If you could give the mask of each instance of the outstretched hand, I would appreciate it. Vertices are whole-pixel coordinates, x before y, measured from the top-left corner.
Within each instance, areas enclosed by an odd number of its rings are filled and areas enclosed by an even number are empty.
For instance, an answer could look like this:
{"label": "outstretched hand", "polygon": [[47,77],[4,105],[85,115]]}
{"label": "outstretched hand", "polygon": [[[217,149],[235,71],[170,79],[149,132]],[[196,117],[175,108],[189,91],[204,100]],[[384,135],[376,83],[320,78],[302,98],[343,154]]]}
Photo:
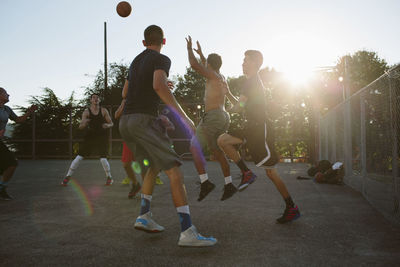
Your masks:
{"label": "outstretched hand", "polygon": [[203,55],[201,47],[199,41],[196,42],[197,46],[197,47],[198,48],[193,50],[199,55],[202,56]]}
{"label": "outstretched hand", "polygon": [[188,50],[192,50],[192,39],[190,35],[186,38],[185,37],[187,44],[187,48]]}

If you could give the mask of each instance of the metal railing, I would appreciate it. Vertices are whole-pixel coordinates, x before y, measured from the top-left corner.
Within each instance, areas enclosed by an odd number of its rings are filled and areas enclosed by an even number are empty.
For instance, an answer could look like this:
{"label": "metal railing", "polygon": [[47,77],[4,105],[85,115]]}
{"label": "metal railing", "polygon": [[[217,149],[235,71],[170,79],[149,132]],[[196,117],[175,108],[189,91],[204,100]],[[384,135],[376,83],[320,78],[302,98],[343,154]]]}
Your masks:
{"label": "metal railing", "polygon": [[399,208],[400,200],[400,156],[399,152],[400,140],[400,130],[399,126],[400,112],[400,65],[397,65],[370,84],[357,92],[320,118],[319,131],[319,160],[326,159],[332,162],[340,161],[344,163],[345,169],[345,183],[361,192],[366,199],[389,219],[400,224],[400,212]]}
{"label": "metal railing", "polygon": [[[82,135],[83,131],[77,130],[78,121],[80,117],[74,114],[84,109],[80,107],[71,108],[60,118],[61,114],[55,119],[64,121],[62,133],[57,135],[57,137],[53,137],[46,132],[41,131],[40,127],[49,127],[47,124],[37,121],[39,117],[34,112],[29,122],[29,127],[26,127],[25,131],[30,138],[22,139],[10,139],[6,140],[11,149],[14,149],[18,158],[33,159],[47,158],[62,159],[71,159],[76,156],[78,144],[83,141]],[[276,141],[277,146],[286,146],[288,151],[283,151],[281,157],[281,162],[309,162],[309,152],[308,150],[300,155],[294,155],[297,144],[303,141],[307,144],[306,137],[302,138],[294,136],[279,136]],[[183,133],[177,126],[175,131],[169,133],[177,153],[184,158],[192,158],[189,150],[190,138]],[[118,129],[118,121],[114,121],[114,127],[109,130],[108,145],[109,149],[108,154],[108,158],[120,158],[122,153],[122,139],[119,134]],[[204,109],[204,105],[199,103],[186,103],[185,107],[191,106],[196,126],[200,120]],[[118,107],[117,105],[110,106],[105,106],[108,110],[111,116]],[[247,159],[245,149],[241,154]],[[160,113],[165,109],[161,104]],[[209,158],[206,151],[206,158]],[[38,136],[47,136],[45,138]]]}

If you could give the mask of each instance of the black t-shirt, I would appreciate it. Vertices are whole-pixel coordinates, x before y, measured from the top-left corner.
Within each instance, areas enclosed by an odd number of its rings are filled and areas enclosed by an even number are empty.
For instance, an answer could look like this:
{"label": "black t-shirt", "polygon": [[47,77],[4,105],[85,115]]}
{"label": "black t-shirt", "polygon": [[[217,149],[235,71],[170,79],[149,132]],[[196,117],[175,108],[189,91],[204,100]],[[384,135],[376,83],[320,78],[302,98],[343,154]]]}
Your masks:
{"label": "black t-shirt", "polygon": [[124,114],[143,113],[158,116],[158,107],[160,103],[160,99],[159,97],[153,88],[153,75],[156,70],[164,70],[168,77],[171,64],[171,60],[167,56],[163,55],[156,51],[150,49],[146,49],[135,58],[131,63],[127,79],[129,83],[127,98],[124,110]]}
{"label": "black t-shirt", "polygon": [[258,123],[256,122],[262,123],[266,121],[266,104],[265,89],[259,75],[254,75],[256,76],[250,78],[246,80],[242,89],[241,94],[247,97],[247,101],[244,107],[245,113],[245,117],[249,123]]}

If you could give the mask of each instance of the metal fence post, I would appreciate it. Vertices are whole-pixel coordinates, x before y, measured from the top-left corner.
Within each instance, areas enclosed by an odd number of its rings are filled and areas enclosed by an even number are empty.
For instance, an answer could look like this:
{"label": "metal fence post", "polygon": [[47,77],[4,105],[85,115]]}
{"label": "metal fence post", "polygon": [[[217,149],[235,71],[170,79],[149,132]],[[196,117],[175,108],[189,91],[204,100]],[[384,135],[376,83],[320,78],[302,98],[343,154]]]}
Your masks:
{"label": "metal fence post", "polygon": [[35,152],[36,143],[35,145],[36,139],[36,134],[35,136],[36,128],[35,130],[36,126],[36,114],[34,111],[32,114],[32,159],[35,160],[36,158],[36,150]]}
{"label": "metal fence post", "polygon": [[351,119],[351,112],[350,99],[348,98],[344,103],[344,151],[343,149],[344,155],[344,159],[345,173],[348,177],[352,175],[352,150]]}
{"label": "metal fence post", "polygon": [[333,133],[332,135],[333,137],[331,141],[332,143],[332,150],[330,153],[331,156],[330,159],[331,162],[336,162],[337,160],[337,141],[336,143],[337,138],[336,125],[337,116],[335,111],[332,115],[331,121],[330,126],[331,124],[331,132]]}
{"label": "metal fence post", "polygon": [[392,122],[391,129],[393,144],[392,157],[393,155],[392,164],[392,169],[393,177],[395,178],[399,176],[398,169],[399,168],[397,159],[399,154],[398,153],[397,131],[398,127],[398,121],[397,112],[396,112],[398,108],[397,105],[396,97],[393,97],[393,93],[394,91],[392,85],[391,79],[392,78],[388,77],[389,83],[389,90],[390,94],[389,94],[391,121]]}
{"label": "metal fence post", "polygon": [[360,106],[361,104],[360,110],[361,112],[360,117],[360,149],[361,165],[362,185],[362,192],[365,193],[365,182],[367,174],[367,170],[366,165],[367,167],[366,152],[366,135],[365,114],[365,97],[361,94],[360,101]]}
{"label": "metal fence post", "polygon": [[[396,94],[392,85],[392,81],[390,75],[388,75],[389,89],[389,95],[391,123],[391,134],[393,142],[392,157],[392,165],[393,187],[393,195],[394,203],[393,212],[396,216],[400,211],[400,204],[399,175],[398,170],[399,172],[398,159],[399,155],[398,150],[398,136],[399,132],[397,131],[398,127],[398,118],[397,113],[398,109],[397,105]],[[394,92],[394,97],[393,95]]]}
{"label": "metal fence post", "polygon": [[72,134],[72,106],[70,107],[69,116],[70,117],[69,124],[69,156],[71,160],[72,158],[73,153]]}
{"label": "metal fence post", "polygon": [[[109,131],[110,131],[109,140],[109,148],[108,153],[109,157],[112,157],[112,128],[110,128]],[[113,108],[112,104],[110,107],[110,115],[112,121]]]}
{"label": "metal fence post", "polygon": [[325,134],[325,145],[324,158],[322,158],[326,160],[328,159],[329,147],[329,132],[328,127],[329,129],[328,125],[327,120],[328,122],[328,116],[326,116],[324,128]]}
{"label": "metal fence post", "polygon": [[322,118],[321,120],[321,115],[319,115],[318,120],[318,133],[319,137],[318,144],[318,160],[319,162],[322,158],[322,133],[321,129],[323,125],[322,121],[321,123]]}

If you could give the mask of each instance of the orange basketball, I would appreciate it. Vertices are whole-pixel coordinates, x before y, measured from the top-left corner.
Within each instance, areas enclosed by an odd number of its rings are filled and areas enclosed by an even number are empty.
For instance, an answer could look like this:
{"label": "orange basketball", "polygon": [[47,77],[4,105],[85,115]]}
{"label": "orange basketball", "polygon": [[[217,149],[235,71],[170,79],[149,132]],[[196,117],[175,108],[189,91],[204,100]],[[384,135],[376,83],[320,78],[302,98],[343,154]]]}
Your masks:
{"label": "orange basketball", "polygon": [[116,8],[117,13],[122,17],[126,17],[130,15],[132,9],[130,4],[129,3],[125,1],[120,1],[122,2],[119,2]]}

